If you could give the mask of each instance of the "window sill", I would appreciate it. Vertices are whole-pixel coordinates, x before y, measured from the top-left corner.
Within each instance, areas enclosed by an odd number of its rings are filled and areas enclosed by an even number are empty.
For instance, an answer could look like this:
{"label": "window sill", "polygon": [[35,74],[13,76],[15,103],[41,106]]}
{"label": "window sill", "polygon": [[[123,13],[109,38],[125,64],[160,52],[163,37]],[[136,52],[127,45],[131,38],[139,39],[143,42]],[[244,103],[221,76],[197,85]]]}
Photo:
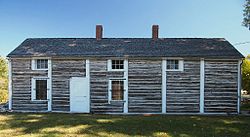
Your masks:
{"label": "window sill", "polygon": [[32,70],[45,71],[49,69],[47,69],[32,69]]}
{"label": "window sill", "polygon": [[127,101],[123,100],[111,100],[110,99],[109,104],[114,103],[125,103]]}
{"label": "window sill", "polygon": [[47,102],[49,100],[37,100],[35,99],[30,101],[39,102]]}
{"label": "window sill", "polygon": [[182,72],[184,70],[178,69],[168,69],[165,71],[171,71],[178,72]]}
{"label": "window sill", "polygon": [[123,69],[112,69],[107,71],[113,72],[120,71],[118,72],[126,71]]}

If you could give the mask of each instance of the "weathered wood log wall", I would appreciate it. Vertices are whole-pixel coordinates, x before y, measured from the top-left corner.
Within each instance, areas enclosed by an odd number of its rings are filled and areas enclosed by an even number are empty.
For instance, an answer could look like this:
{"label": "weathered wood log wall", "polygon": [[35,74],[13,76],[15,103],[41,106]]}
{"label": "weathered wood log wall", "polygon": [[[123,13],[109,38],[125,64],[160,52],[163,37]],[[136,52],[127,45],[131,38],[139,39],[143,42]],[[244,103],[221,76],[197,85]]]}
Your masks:
{"label": "weathered wood log wall", "polygon": [[81,59],[53,59],[52,62],[52,111],[70,111],[70,78],[73,77],[85,77],[86,75],[86,67],[85,60]]}
{"label": "weathered wood log wall", "polygon": [[48,72],[43,70],[32,70],[31,67],[31,59],[13,59],[11,60],[12,64],[12,109],[15,111],[47,111],[47,101],[31,101],[31,81],[33,77],[46,77],[48,76]]}
{"label": "weathered wood log wall", "polygon": [[90,94],[91,108],[91,112],[94,113],[123,113],[123,106],[124,106],[122,101],[114,101],[109,103],[108,100],[108,82],[110,78],[123,78],[124,76],[124,72],[117,72],[107,71],[107,60],[101,59],[103,60],[90,60]]}
{"label": "weathered wood log wall", "polygon": [[160,113],[161,111],[161,95],[162,77],[161,64],[161,60],[129,60],[128,71],[128,80],[129,78],[128,85],[128,109],[129,113]]}
{"label": "weathered wood log wall", "polygon": [[204,97],[205,95],[205,100],[204,105],[205,103],[205,113],[217,113],[224,112],[222,113],[229,112],[227,113],[237,112],[237,71],[238,73],[237,66],[237,61],[207,61],[206,59],[205,64],[205,91]]}
{"label": "weathered wood log wall", "polygon": [[[162,68],[161,59],[156,60],[142,59],[129,59],[128,72],[128,113],[161,113],[162,107],[161,101],[162,99],[161,93],[162,79]],[[233,112],[237,112],[237,61],[225,61],[205,60],[205,74],[204,105],[205,113]],[[200,60],[188,60],[184,60],[184,71],[167,71],[166,80],[166,107],[167,113],[199,113],[200,79]],[[47,111],[47,101],[31,101],[31,79],[34,77],[48,77],[48,71],[44,70],[31,70],[31,59],[12,59],[12,93],[12,109],[18,111]],[[90,59],[90,111],[93,113],[123,113],[124,101],[118,101],[108,102],[108,85],[109,79],[116,78],[124,78],[124,71],[107,71],[107,59]],[[86,67],[85,60],[81,59],[63,59],[60,58],[52,60],[52,111],[70,111],[70,77],[85,77]]]}
{"label": "weathered wood log wall", "polygon": [[167,71],[166,82],[166,90],[167,88],[166,95],[166,108],[167,112],[174,113],[194,113],[199,112],[200,88],[200,61],[190,60],[184,60],[184,71]]}

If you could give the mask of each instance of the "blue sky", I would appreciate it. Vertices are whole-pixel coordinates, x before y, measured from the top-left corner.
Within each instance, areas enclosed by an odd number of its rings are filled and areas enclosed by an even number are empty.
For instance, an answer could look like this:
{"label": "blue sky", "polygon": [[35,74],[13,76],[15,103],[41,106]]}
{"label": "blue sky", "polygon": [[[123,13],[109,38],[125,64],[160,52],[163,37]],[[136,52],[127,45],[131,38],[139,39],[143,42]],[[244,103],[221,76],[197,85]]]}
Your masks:
{"label": "blue sky", "polygon": [[[174,38],[172,37],[185,38],[199,37],[206,38],[215,38],[213,37],[225,38],[232,44],[250,41],[250,30],[241,26],[244,0],[158,0],[105,0],[52,0],[0,0],[0,55],[5,56],[21,43],[26,38],[45,37],[95,37],[95,24],[102,24],[104,27],[104,37],[151,37],[151,28],[152,24],[159,24],[160,28],[160,37]],[[246,44],[234,45],[244,55],[250,54],[250,43]]]}

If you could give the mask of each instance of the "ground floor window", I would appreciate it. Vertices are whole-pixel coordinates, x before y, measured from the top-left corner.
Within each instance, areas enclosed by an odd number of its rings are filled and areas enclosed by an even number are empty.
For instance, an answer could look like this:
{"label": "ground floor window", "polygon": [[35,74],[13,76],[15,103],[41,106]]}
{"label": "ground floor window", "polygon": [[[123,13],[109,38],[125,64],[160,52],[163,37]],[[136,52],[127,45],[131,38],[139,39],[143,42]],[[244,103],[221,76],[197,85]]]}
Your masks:
{"label": "ground floor window", "polygon": [[110,84],[108,85],[110,85],[109,90],[110,88],[110,100],[116,100],[114,101],[124,100],[124,80],[110,80]]}
{"label": "ground floor window", "polygon": [[32,88],[33,86],[32,95],[32,100],[47,100],[47,93],[48,87],[48,83],[47,79],[33,79],[32,82]]}

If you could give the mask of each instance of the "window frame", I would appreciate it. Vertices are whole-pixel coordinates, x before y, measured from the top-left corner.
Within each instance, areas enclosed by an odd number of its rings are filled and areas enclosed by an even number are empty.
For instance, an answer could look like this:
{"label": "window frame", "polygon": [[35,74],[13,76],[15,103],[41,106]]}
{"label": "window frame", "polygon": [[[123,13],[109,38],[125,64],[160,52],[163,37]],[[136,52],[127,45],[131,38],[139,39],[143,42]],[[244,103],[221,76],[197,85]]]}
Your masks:
{"label": "window frame", "polygon": [[[48,70],[49,66],[49,58],[33,58],[32,61],[32,70]],[[37,65],[38,65],[37,62],[39,60],[47,60],[47,68],[38,68]]]}
{"label": "window frame", "polygon": [[[125,84],[126,80],[121,78],[117,78],[113,79],[109,79],[108,88],[108,99],[109,103],[112,102],[125,102],[125,94],[126,90],[125,86],[127,86]],[[122,92],[123,99],[121,100],[113,100],[112,97],[113,93],[112,95],[112,82],[115,81],[123,81],[123,94]]]}
{"label": "window frame", "polygon": [[[48,97],[49,91],[48,93],[49,87],[49,78],[45,77],[35,77],[37,78],[32,78],[32,84],[31,89],[32,87],[31,96],[31,100],[34,101],[48,101]],[[46,99],[41,99],[43,100],[37,99],[36,94],[37,94],[36,85],[36,81],[38,80],[46,80],[47,84],[47,90],[46,97],[47,95]]]}
{"label": "window frame", "polygon": [[[109,59],[107,64],[108,66],[107,65],[108,71],[125,71],[125,60],[123,59]],[[115,61],[123,61],[123,69],[113,69],[112,66],[113,65],[112,62]]]}
{"label": "window frame", "polygon": [[[168,71],[183,71],[184,69],[184,60],[183,59],[175,58],[167,58],[169,59],[165,59],[166,63],[166,67],[165,70]],[[168,61],[173,61],[171,60],[178,61],[178,69],[167,69],[167,65]]]}

